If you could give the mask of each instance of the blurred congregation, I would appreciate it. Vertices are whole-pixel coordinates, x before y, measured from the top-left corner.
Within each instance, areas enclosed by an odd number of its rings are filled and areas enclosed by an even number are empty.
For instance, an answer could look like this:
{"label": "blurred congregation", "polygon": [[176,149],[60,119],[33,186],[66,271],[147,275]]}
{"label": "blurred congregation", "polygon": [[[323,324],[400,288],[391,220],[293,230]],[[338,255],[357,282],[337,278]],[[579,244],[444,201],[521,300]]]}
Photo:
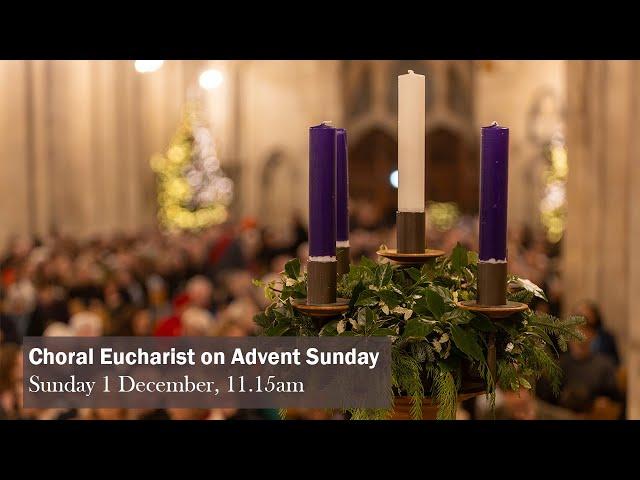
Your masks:
{"label": "blurred congregation", "polygon": [[[2,312],[0,327],[0,418],[45,419],[277,419],[278,413],[270,410],[197,409],[139,410],[109,409],[68,410],[24,408],[22,404],[22,366],[20,345],[24,336],[247,336],[259,334],[252,320],[254,314],[267,305],[261,288],[253,285],[252,279],[274,280],[291,258],[307,259],[307,226],[297,217],[284,229],[263,228],[255,219],[245,218],[195,233],[167,233],[151,230],[134,235],[117,235],[80,239],[59,235],[40,238],[11,238],[0,259]],[[496,418],[527,419],[620,418],[624,416],[624,371],[621,367],[615,339],[604,329],[597,304],[585,302],[571,307],[589,320],[584,330],[588,342],[573,345],[559,360],[566,374],[560,397],[553,396],[546,385],[539,384],[535,395],[524,389],[519,392],[498,392]],[[558,247],[550,245],[543,234],[524,228],[510,230],[509,239],[509,258],[512,271],[543,286],[549,295],[549,303],[540,302],[535,307],[558,315],[563,306],[562,272],[558,258]],[[381,244],[393,245],[395,237],[394,226],[365,205],[355,203],[351,209],[353,259],[365,256],[376,259],[375,252]],[[449,252],[458,243],[477,249],[477,217],[463,215],[452,229],[443,230],[429,226],[430,243]],[[460,405],[458,418],[493,418],[482,396]],[[341,417],[314,410],[291,410],[287,418],[322,419]]]}

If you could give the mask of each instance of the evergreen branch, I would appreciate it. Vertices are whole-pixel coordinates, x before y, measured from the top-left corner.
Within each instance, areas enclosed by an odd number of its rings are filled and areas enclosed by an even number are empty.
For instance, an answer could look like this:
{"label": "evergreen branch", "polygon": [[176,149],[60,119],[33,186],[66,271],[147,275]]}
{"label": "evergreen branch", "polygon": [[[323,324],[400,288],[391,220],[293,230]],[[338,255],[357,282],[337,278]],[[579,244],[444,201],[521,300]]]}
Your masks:
{"label": "evergreen branch", "polygon": [[457,407],[457,394],[456,381],[450,371],[441,371],[440,374],[435,376],[433,384],[434,396],[438,403],[437,420],[447,419],[451,420],[456,418]]}

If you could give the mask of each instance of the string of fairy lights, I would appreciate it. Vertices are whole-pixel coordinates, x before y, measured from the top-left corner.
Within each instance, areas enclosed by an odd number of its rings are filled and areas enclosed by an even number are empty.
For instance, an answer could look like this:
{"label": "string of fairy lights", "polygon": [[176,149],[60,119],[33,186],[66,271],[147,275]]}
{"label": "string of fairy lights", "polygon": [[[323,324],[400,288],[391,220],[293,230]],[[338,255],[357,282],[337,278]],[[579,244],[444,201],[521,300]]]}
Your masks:
{"label": "string of fairy lights", "polygon": [[543,173],[544,191],[543,197],[539,206],[541,222],[546,230],[547,238],[551,243],[558,243],[562,238],[564,233],[567,213],[566,190],[566,186],[568,171],[568,162],[566,145],[562,136],[556,135],[552,140],[548,149],[547,154],[549,161],[547,167]]}
{"label": "string of fairy lights", "polygon": [[[156,175],[157,191],[158,220],[163,227],[170,230],[197,230],[225,222],[229,214],[228,209],[233,197],[233,181],[226,176],[221,168],[212,136],[204,121],[201,106],[194,96],[185,105],[181,121],[166,151],[151,158],[150,165]],[[199,75],[199,84],[203,89],[210,90],[218,87],[223,81],[222,73],[215,69],[207,69]],[[139,73],[151,73],[161,68],[164,62],[155,60],[136,60],[134,66]]]}

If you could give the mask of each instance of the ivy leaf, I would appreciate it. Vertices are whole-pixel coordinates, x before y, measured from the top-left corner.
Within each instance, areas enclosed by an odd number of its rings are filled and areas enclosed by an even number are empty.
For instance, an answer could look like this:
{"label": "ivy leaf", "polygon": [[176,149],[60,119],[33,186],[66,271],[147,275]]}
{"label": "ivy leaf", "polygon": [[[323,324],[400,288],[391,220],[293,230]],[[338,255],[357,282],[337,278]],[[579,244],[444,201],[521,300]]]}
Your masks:
{"label": "ivy leaf", "polygon": [[392,310],[398,306],[401,300],[396,293],[391,291],[385,290],[381,290],[377,292],[381,300]]}
{"label": "ivy leaf", "polygon": [[430,311],[436,319],[440,320],[445,310],[445,305],[444,301],[440,295],[433,290],[429,289],[426,292],[426,302],[428,307]]}
{"label": "ivy leaf", "polygon": [[411,338],[416,339],[423,339],[433,331],[433,325],[423,322],[416,318],[408,320],[405,326],[402,336],[403,338],[407,339]]}
{"label": "ivy leaf", "polygon": [[358,282],[354,288],[353,288],[349,304],[349,310],[353,309],[354,306],[360,295],[365,289],[364,285],[362,281],[358,281]]}
{"label": "ivy leaf", "polygon": [[334,320],[330,322],[323,326],[319,333],[319,336],[335,336],[339,334],[340,333],[338,330],[338,325],[339,321],[344,322],[344,320]]}
{"label": "ivy leaf", "polygon": [[307,296],[307,292],[306,283],[301,282],[301,283],[296,284],[293,288],[291,292],[291,296],[295,298],[304,298]]}
{"label": "ivy leaf", "polygon": [[451,262],[452,268],[456,271],[460,271],[464,267],[468,265],[468,250],[459,243],[452,249],[451,258]]}
{"label": "ivy leaf", "polygon": [[477,265],[479,260],[479,256],[477,252],[471,250],[467,252],[467,256],[468,264],[475,265]]}
{"label": "ivy leaf", "polygon": [[456,325],[451,325],[451,330],[452,338],[457,348],[467,355],[471,358],[479,362],[484,362],[484,355],[475,335],[464,329]]}
{"label": "ivy leaf", "polygon": [[362,290],[355,304],[357,306],[372,306],[376,305],[379,301],[378,293],[372,290]]}
{"label": "ivy leaf", "polygon": [[281,320],[279,321],[273,326],[265,330],[265,335],[270,336],[282,336],[289,330],[291,326],[290,322]]}
{"label": "ivy leaf", "polygon": [[353,331],[346,331],[338,335],[342,337],[345,336],[356,336],[356,333]]}
{"label": "ivy leaf", "polygon": [[449,322],[457,325],[461,325],[469,323],[473,316],[472,314],[463,310],[459,309],[454,309],[454,310],[444,313],[440,320]]}
{"label": "ivy leaf", "polygon": [[259,313],[254,316],[254,322],[259,326],[266,329],[267,328],[271,325],[272,321],[265,313]]}
{"label": "ivy leaf", "polygon": [[540,298],[546,302],[549,302],[543,290],[538,286],[529,280],[518,277],[511,277],[512,282],[530,292],[536,297]]}
{"label": "ivy leaf", "polygon": [[285,272],[287,276],[293,279],[297,279],[300,274],[300,259],[296,258],[289,261],[285,264]]}

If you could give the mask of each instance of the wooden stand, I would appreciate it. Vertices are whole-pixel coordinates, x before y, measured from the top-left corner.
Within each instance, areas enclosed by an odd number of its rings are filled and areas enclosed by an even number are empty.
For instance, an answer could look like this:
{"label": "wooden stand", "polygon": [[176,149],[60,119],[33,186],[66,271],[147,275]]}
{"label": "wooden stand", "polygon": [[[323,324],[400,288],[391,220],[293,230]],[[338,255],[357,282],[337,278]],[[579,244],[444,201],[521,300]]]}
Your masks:
{"label": "wooden stand", "polygon": [[305,298],[292,300],[292,305],[294,309],[311,318],[319,329],[331,320],[339,317],[349,310],[349,300],[344,298],[337,298],[335,303],[316,305],[307,303],[307,298]]}
{"label": "wooden stand", "polygon": [[502,319],[507,318],[517,313],[525,311],[529,308],[527,304],[518,302],[508,301],[503,305],[498,305],[494,306],[478,304],[475,300],[457,302],[457,306],[462,309],[476,313],[481,313],[486,315],[493,319]]}
{"label": "wooden stand", "polygon": [[404,212],[398,211],[396,215],[397,237],[397,245],[399,253],[411,254],[416,253],[420,254],[425,248],[425,212]]}
{"label": "wooden stand", "polygon": [[[412,403],[411,402],[411,398],[407,396],[403,396],[394,398],[394,410],[389,420],[411,420],[412,418],[410,412]],[[439,406],[437,404],[433,404],[431,398],[424,398],[422,405],[422,420],[436,420]],[[462,393],[458,395],[458,402],[462,402],[480,395],[484,393],[484,391],[477,391],[479,392]]]}
{"label": "wooden stand", "polygon": [[426,249],[421,253],[400,253],[395,249],[384,249],[376,252],[379,255],[401,265],[418,265],[426,263],[431,260],[442,256],[445,252],[441,250]]}

